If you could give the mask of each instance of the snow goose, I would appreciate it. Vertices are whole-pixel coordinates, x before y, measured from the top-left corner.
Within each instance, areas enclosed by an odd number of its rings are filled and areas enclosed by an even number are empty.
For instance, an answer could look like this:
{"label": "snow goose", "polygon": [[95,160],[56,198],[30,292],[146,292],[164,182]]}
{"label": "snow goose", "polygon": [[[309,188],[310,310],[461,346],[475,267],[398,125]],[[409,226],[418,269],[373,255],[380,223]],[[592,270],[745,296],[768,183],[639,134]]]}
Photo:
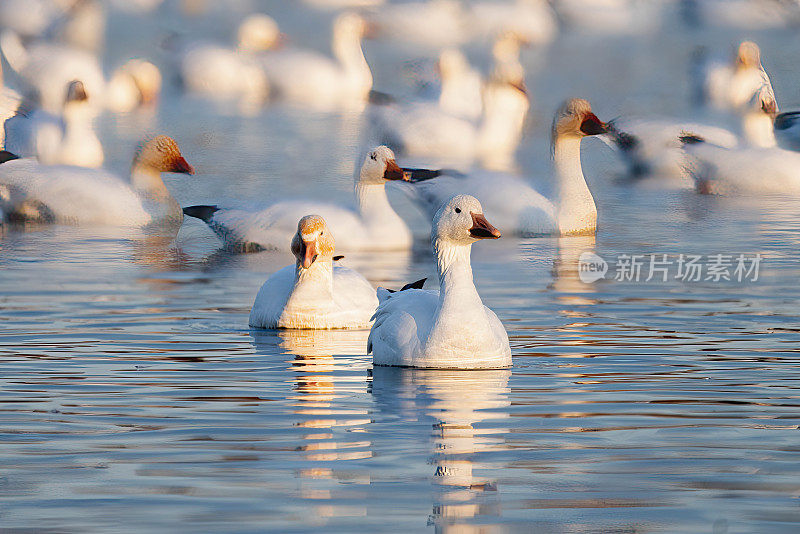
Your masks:
{"label": "snow goose", "polygon": [[776,140],[780,146],[789,150],[800,151],[800,111],[793,111],[791,112],[779,113],[775,118],[773,126],[773,132],[776,137]]}
{"label": "snow goose", "polygon": [[61,115],[57,116],[44,110],[38,109],[26,113],[22,112],[6,121],[4,126],[6,150],[20,157],[35,157],[42,163],[48,165],[60,164],[87,167],[100,167],[104,159],[103,148],[93,128],[94,110],[87,102],[88,98],[82,82],[75,80],[69,84]]}
{"label": "snow goose", "polygon": [[705,141],[702,137],[689,135],[681,138],[686,156],[685,169],[695,181],[698,192],[709,194],[773,193],[788,194],[800,194],[800,153],[777,147],[773,126],[773,121],[777,112],[777,107],[770,87],[766,86],[751,99],[750,110],[743,115],[744,144],[731,148],[721,147]]}
{"label": "snow goose", "polygon": [[647,179],[647,183],[657,183],[662,186],[689,187],[694,184],[685,174],[683,165],[684,159],[680,137],[688,135],[698,136],[716,145],[729,148],[736,146],[739,142],[738,136],[727,129],[694,122],[684,122],[677,119],[661,118],[644,119],[628,118],[620,118],[609,122],[607,135],[600,137],[614,149],[626,165],[629,177],[636,180]]}
{"label": "snow goose", "polygon": [[105,104],[108,109],[117,113],[130,112],[138,108],[147,108],[155,105],[160,95],[162,83],[162,77],[158,67],[149,61],[137,57],[129,60],[116,70],[108,82],[105,98]]}
{"label": "snow goose", "polygon": [[294,233],[297,219],[307,213],[316,213],[324,217],[337,236],[340,250],[404,250],[410,248],[413,240],[411,231],[390,204],[385,189],[386,181],[412,179],[396,164],[394,153],[384,145],[368,151],[357,177],[355,191],[357,205],[355,209],[328,203],[306,200],[283,201],[271,205],[260,211],[254,211],[216,206],[192,206],[183,209],[186,215],[202,219],[223,241],[228,250],[245,251],[280,248],[282,243],[289,241]]}
{"label": "snow goose", "polygon": [[374,322],[368,339],[367,353],[373,353],[373,365],[432,368],[502,368],[511,366],[511,352],[506,331],[494,312],[484,306],[473,282],[470,258],[471,245],[479,239],[498,239],[501,233],[486,220],[480,201],[468,195],[459,195],[442,204],[433,220],[431,238],[439,275],[440,291],[409,289],[393,293],[381,288],[378,292],[379,305],[374,315]]}
{"label": "snow goose", "polygon": [[296,259],[296,265],[285,267],[270,276],[258,292],[249,317],[249,326],[257,328],[335,329],[346,328],[350,329],[367,328],[371,325],[371,318],[378,304],[374,289],[365,278],[355,271],[334,263],[334,237],[326,224],[325,219],[317,215],[307,215],[300,219],[296,232],[291,242],[291,249]]}
{"label": "snow goose", "polygon": [[410,2],[391,4],[378,8],[374,15],[379,35],[415,52],[423,53],[466,44],[469,37],[468,22],[462,3],[458,0],[430,0],[425,2]]}
{"label": "snow goose", "polygon": [[88,52],[60,44],[37,41],[25,47],[17,34],[6,29],[0,36],[0,47],[11,68],[18,73],[36,96],[42,109],[51,113],[60,113],[63,105],[65,89],[74,80],[81,80],[90,98],[89,103],[95,106],[101,106],[105,87],[104,75],[97,58]]}
{"label": "snow goose", "polygon": [[317,110],[328,111],[340,108],[353,109],[362,109],[372,88],[373,78],[362,49],[362,39],[368,31],[368,24],[364,18],[354,12],[344,12],[333,21],[332,50],[334,59],[312,51],[289,47],[260,54],[261,63],[276,97],[292,104],[306,106]]}
{"label": "snow goose", "polygon": [[512,174],[492,172],[474,172],[465,178],[444,175],[422,183],[403,184],[403,190],[430,214],[446,199],[457,193],[468,193],[480,199],[507,232],[520,235],[558,235],[595,233],[597,213],[594,201],[583,174],[580,156],[580,144],[584,137],[605,133],[607,127],[593,113],[590,105],[586,100],[574,98],[564,103],[555,115],[551,136],[551,145],[555,168],[557,191],[556,201],[549,200],[534,189],[524,180]]}
{"label": "snow goose", "polygon": [[275,21],[266,15],[258,14],[249,17],[242,22],[238,31],[238,44],[236,50],[212,43],[193,43],[186,48],[181,61],[181,78],[186,90],[206,98],[222,102],[233,102],[239,105],[243,111],[262,105],[266,100],[270,91],[270,85],[260,65],[256,54],[278,45],[281,36]]}
{"label": "snow goose", "polygon": [[470,5],[469,12],[469,25],[473,33],[487,37],[510,31],[529,43],[539,45],[547,44],[553,40],[558,31],[558,22],[548,0],[513,0],[504,2],[490,1],[475,2]]}
{"label": "snow goose", "polygon": [[754,94],[765,84],[771,86],[770,80],[761,63],[760,49],[756,43],[749,41],[744,41],[739,46],[733,61],[721,62],[708,62],[700,69],[702,96],[706,104],[721,110],[736,110],[747,104]]}
{"label": "snow goose", "polygon": [[467,59],[460,50],[453,48],[443,50],[440,54],[436,65],[441,81],[441,90],[438,101],[439,106],[441,110],[453,116],[474,120],[478,119],[482,112],[482,99],[483,81],[479,72],[470,65]]}
{"label": "snow goose", "polygon": [[161,135],[142,142],[133,160],[130,183],[107,170],[61,165],[43,165],[30,158],[14,159],[0,163],[0,185],[15,192],[17,200],[12,206],[19,219],[41,222],[57,222],[127,226],[142,226],[154,222],[180,221],[181,215],[180,207],[170,194],[161,177],[162,172],[193,174],[194,170],[182,156],[176,142],[167,136]]}
{"label": "snow goose", "polygon": [[477,159],[485,166],[494,169],[505,169],[513,166],[514,155],[522,135],[522,131],[529,106],[528,97],[524,87],[517,83],[495,81],[486,85],[483,94],[483,114],[478,122],[444,112],[438,105],[420,102],[405,105],[393,104],[371,106],[369,134],[371,141],[388,145],[405,155],[435,159],[455,166],[467,166]]}

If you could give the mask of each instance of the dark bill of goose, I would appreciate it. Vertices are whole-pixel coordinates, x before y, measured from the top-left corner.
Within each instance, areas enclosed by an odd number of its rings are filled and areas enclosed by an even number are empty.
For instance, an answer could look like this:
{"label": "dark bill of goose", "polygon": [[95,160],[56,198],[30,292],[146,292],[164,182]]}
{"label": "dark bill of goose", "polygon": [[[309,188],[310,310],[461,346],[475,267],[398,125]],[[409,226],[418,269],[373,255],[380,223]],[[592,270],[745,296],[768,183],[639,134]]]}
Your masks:
{"label": "dark bill of goose", "polygon": [[608,126],[604,123],[593,113],[589,113],[585,115],[580,127],[581,132],[587,135],[600,135],[608,132]]}
{"label": "dark bill of goose", "polygon": [[472,218],[473,224],[469,231],[471,236],[478,239],[497,239],[501,237],[501,232],[490,223],[489,222],[482,213],[469,212]]}
{"label": "dark bill of goose", "polygon": [[442,176],[449,176],[459,178],[464,176],[464,174],[453,169],[433,169],[411,168],[404,168],[402,170],[404,174],[403,180],[412,183],[416,183],[436,178]]}

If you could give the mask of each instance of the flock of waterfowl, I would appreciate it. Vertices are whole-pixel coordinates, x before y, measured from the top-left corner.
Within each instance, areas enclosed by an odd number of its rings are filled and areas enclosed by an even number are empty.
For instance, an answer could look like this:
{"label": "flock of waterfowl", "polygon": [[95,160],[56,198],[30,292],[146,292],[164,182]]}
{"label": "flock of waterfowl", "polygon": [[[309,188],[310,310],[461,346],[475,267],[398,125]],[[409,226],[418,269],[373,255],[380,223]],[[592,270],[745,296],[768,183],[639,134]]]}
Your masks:
{"label": "flock of waterfowl", "polygon": [[[255,297],[249,321],[251,328],[371,328],[367,349],[376,365],[447,368],[500,368],[512,365],[508,337],[500,319],[483,304],[473,282],[469,251],[476,240],[500,238],[501,233],[524,236],[594,234],[599,212],[582,171],[581,139],[598,135],[626,161],[631,183],[644,179],[715,194],[800,191],[800,113],[779,113],[776,96],[755,43],[742,41],[732,60],[715,63],[698,54],[691,63],[698,102],[739,119],[742,128],[737,134],[718,125],[659,118],[599,120],[586,100],[569,97],[554,115],[550,140],[556,193],[551,199],[539,193],[513,163],[530,105],[519,49],[525,45],[548,42],[559,27],[551,4],[542,0],[461,3],[444,0],[371,6],[367,11],[344,10],[332,19],[331,56],[290,44],[274,19],[263,13],[247,16],[238,27],[236,43],[230,45],[202,40],[171,43],[167,74],[146,59],[132,59],[106,77],[98,59],[92,21],[104,15],[100,2],[84,0],[9,0],[0,5],[0,48],[17,81],[15,90],[3,85],[0,107],[4,148],[0,165],[0,220],[4,225],[40,223],[157,226],[176,236],[184,218],[202,219],[218,237],[221,248],[230,253],[289,248],[297,262],[272,274]],[[362,137],[367,149],[356,175],[353,206],[313,200],[272,200],[260,209],[225,204],[180,206],[163,182],[161,173],[195,173],[173,139],[163,134],[145,139],[134,154],[129,178],[102,169],[105,153],[92,122],[100,112],[132,112],[155,104],[164,80],[178,76],[184,91],[211,101],[231,103],[244,112],[275,101],[326,112],[359,111],[367,118]],[[362,275],[340,264],[338,252],[410,249],[414,240],[410,227],[391,205],[385,187],[396,183],[431,220],[431,242],[439,278],[439,290],[424,290],[421,280],[395,291],[374,288]],[[364,37],[388,40],[400,50],[423,48],[438,50],[436,94],[407,101],[373,89],[373,73],[362,49]],[[491,40],[492,70],[484,77],[457,47],[478,40]],[[590,1],[583,11],[573,1],[555,2],[562,17],[580,26],[583,17],[607,15],[627,2],[614,2],[604,11]],[[453,168],[401,168],[397,157],[457,162]],[[690,8],[714,9],[715,2],[684,2]]]}

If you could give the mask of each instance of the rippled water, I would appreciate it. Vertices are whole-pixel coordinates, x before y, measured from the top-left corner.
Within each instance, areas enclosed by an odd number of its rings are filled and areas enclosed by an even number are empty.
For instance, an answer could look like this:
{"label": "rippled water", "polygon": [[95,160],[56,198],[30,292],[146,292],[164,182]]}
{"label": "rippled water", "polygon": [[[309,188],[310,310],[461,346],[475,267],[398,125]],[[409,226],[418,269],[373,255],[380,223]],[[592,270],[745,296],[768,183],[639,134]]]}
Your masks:
{"label": "rippled water", "polygon": [[[373,369],[365,350],[366,332],[249,331],[246,319],[256,291],[268,274],[290,262],[290,254],[269,252],[189,263],[169,249],[172,236],[116,229],[60,227],[10,229],[0,240],[0,523],[10,531],[131,532],[381,531],[528,532],[794,532],[800,523],[800,418],[798,201],[792,198],[726,199],[622,187],[613,178],[622,169],[599,142],[587,142],[584,163],[602,215],[597,238],[504,239],[476,245],[473,254],[476,286],[507,327],[515,359],[513,370],[468,372]],[[183,204],[227,198],[278,198],[289,194],[348,198],[359,118],[314,116],[275,107],[247,119],[219,115],[198,103],[166,98],[158,118],[105,118],[101,124],[111,165],[123,173],[133,144],[143,131],[163,130],[174,134],[199,176],[167,178]],[[590,285],[577,279],[577,258],[588,250],[612,262],[622,254],[762,254],[759,278],[756,282],[615,282],[612,274]],[[548,105],[562,98],[552,87],[559,78],[582,80],[602,117],[656,107],[667,112],[680,96],[662,99],[661,71],[634,71],[642,80],[604,78],[599,59],[596,70],[581,75],[543,71],[530,77],[538,119],[520,156],[521,165],[535,173],[546,168]],[[424,237],[410,254],[349,254],[345,260],[376,284],[396,285],[436,273]],[[577,41],[563,38],[554,45],[551,61],[568,65],[581,54]],[[639,65],[658,64],[652,42],[637,55]],[[776,83],[792,99],[791,78],[777,67]],[[635,96],[617,99],[611,87],[628,85]],[[763,36],[779,67],[791,51],[771,49]],[[427,231],[422,220],[406,207],[421,236]],[[602,91],[585,80],[605,79]]]}

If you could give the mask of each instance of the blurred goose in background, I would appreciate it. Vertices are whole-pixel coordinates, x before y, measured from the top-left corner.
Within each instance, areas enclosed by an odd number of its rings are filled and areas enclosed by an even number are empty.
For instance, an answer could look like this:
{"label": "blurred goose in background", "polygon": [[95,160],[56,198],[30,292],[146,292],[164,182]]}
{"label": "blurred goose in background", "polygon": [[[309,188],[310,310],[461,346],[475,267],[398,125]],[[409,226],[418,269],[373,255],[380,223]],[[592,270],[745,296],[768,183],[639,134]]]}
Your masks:
{"label": "blurred goose in background", "polygon": [[473,2],[469,7],[469,25],[472,33],[486,38],[506,32],[511,32],[527,43],[538,45],[550,43],[558,33],[558,22],[548,0],[507,0],[505,1],[487,1]]}
{"label": "blurred goose in background", "polygon": [[367,352],[373,353],[373,365],[430,368],[457,368],[462,369],[501,368],[511,366],[511,352],[506,331],[494,312],[484,306],[474,285],[470,259],[471,245],[481,239],[498,239],[502,234],[484,217],[482,205],[477,199],[468,195],[458,195],[444,203],[435,214],[432,225],[431,239],[439,276],[440,290],[407,289],[392,293],[382,288],[378,290],[379,305],[374,315],[374,322],[368,339]]}
{"label": "blurred goose in background", "polygon": [[419,102],[404,105],[392,104],[371,107],[368,137],[372,142],[384,143],[404,155],[434,159],[440,162],[463,167],[471,165],[474,160],[479,160],[485,167],[495,169],[508,169],[514,167],[514,156],[521,137],[529,105],[524,86],[498,81],[485,85],[483,93],[483,112],[480,120],[475,121],[448,113],[435,104]]}
{"label": "blurred goose in background", "polygon": [[474,120],[478,119],[482,112],[482,99],[483,81],[479,72],[470,65],[467,59],[460,50],[452,48],[441,51],[437,63],[437,69],[441,82],[441,90],[438,101],[439,106],[441,110],[453,116]]}
{"label": "blurred goose in background", "polygon": [[350,8],[360,8],[373,7],[381,5],[386,1],[384,0],[301,0],[306,4],[312,7],[320,9],[335,10]]}
{"label": "blurred goose in background", "polygon": [[53,0],[4,0],[0,5],[0,27],[10,30],[26,38],[42,36],[48,28],[54,19],[59,15],[60,11]]}
{"label": "blurred goose in background", "polygon": [[306,215],[297,223],[297,230],[291,241],[291,250],[296,259],[296,265],[285,267],[270,276],[258,292],[249,317],[249,326],[257,328],[333,329],[350,328],[368,328],[378,302],[375,291],[368,281],[357,272],[334,262],[334,238],[324,219],[317,215]]}
{"label": "blurred goose in background", "polygon": [[127,226],[142,226],[155,222],[179,222],[182,217],[180,207],[168,191],[161,177],[162,172],[193,174],[194,170],[182,156],[176,142],[169,137],[162,135],[143,141],[133,159],[130,180],[126,180],[106,170],[62,165],[44,165],[31,158],[17,159],[5,152],[6,161],[0,164],[0,187],[14,192],[15,198],[9,202],[6,215],[19,220],[35,222],[60,222],[76,224],[93,224]]}
{"label": "blurred goose in background", "polygon": [[85,167],[100,167],[104,159],[103,148],[94,130],[93,122],[96,112],[88,103],[88,97],[82,82],[75,80],[68,85],[61,115],[57,115],[38,109],[27,112],[22,111],[5,122],[5,149],[20,157],[35,157],[41,163],[47,165],[69,165]]}
{"label": "blurred goose in background", "polygon": [[715,145],[697,136],[690,135],[682,137],[686,156],[685,167],[688,174],[694,179],[698,192],[709,194],[773,193],[786,194],[800,194],[800,153],[777,147],[773,124],[778,109],[770,86],[764,86],[751,100],[748,110],[742,117],[743,141],[740,145],[730,148]]}
{"label": "blurred goose in background", "polygon": [[[13,117],[19,112],[24,100],[22,96],[16,91],[10,88],[5,85],[4,72],[1,60],[0,63],[0,125],[4,125],[6,121]],[[4,145],[5,141],[5,128],[0,126],[0,144]]]}
{"label": "blurred goose in background", "polygon": [[702,88],[702,97],[705,104],[720,110],[736,110],[746,105],[756,92],[764,85],[772,86],[770,80],[761,63],[760,49],[757,44],[751,41],[744,41],[739,46],[733,61],[722,62],[718,61],[704,62],[701,57],[701,64],[698,70],[700,78],[699,83]]}
{"label": "blurred goose in background", "polygon": [[394,153],[383,145],[368,151],[357,177],[355,192],[356,208],[309,200],[294,200],[278,202],[258,211],[217,206],[193,206],[184,208],[184,214],[204,220],[231,251],[247,251],[280,248],[282,243],[288,242],[294,233],[297,219],[307,213],[317,213],[325,219],[338,237],[339,249],[348,251],[365,250],[404,250],[411,247],[413,240],[412,233],[401,217],[396,213],[389,202],[385,189],[386,181],[409,180],[409,176],[396,164]]}
{"label": "blurred goose in background", "polygon": [[261,64],[275,93],[275,97],[292,104],[305,106],[317,110],[329,111],[341,108],[360,110],[366,103],[374,80],[362,49],[362,40],[368,32],[369,25],[363,17],[353,12],[343,12],[333,22],[331,47],[333,58],[314,51],[288,47],[261,54]]}
{"label": "blurred goose in background", "polygon": [[580,152],[581,141],[584,137],[606,133],[607,127],[593,113],[590,105],[586,100],[574,98],[564,103],[557,112],[554,119],[551,136],[551,145],[555,168],[557,195],[556,200],[550,200],[532,188],[530,184],[516,175],[478,171],[471,173],[466,177],[448,176],[446,171],[440,171],[443,175],[422,183],[403,184],[403,190],[430,215],[445,200],[456,193],[465,193],[475,196],[491,211],[507,233],[529,236],[542,235],[590,234],[596,231],[597,213],[595,203],[582,171]]}
{"label": "blurred goose in background", "polygon": [[60,44],[41,41],[36,41],[26,46],[17,34],[9,30],[4,30],[0,36],[0,47],[10,66],[30,88],[42,109],[51,113],[60,113],[64,100],[64,93],[69,83],[75,80],[81,80],[90,98],[89,103],[97,107],[102,106],[105,83],[104,75],[99,62],[96,57],[86,51]]}
{"label": "blurred goose in background", "polygon": [[138,58],[134,58],[129,60],[116,70],[108,82],[105,98],[107,108],[117,113],[123,113],[130,112],[140,107],[151,107],[156,104],[160,95],[162,84],[162,76],[157,66],[146,60]]}
{"label": "blurred goose in background", "polygon": [[447,47],[459,47],[469,40],[468,22],[463,4],[458,0],[430,0],[423,2],[419,1],[384,5],[377,9],[373,16],[380,36],[408,48],[421,52],[428,53],[433,50],[437,51]]}
{"label": "blurred goose in background", "polygon": [[554,0],[553,5],[565,27],[579,29],[583,34],[617,37],[621,36],[640,35],[657,30],[658,23],[663,19],[662,13],[664,2],[657,2],[634,0]]}
{"label": "blurred goose in background", "polygon": [[237,48],[233,49],[212,43],[199,42],[190,44],[183,53],[181,64],[181,79],[186,90],[206,98],[222,102],[235,102],[245,110],[261,106],[267,99],[270,92],[270,84],[260,65],[257,54],[279,45],[281,37],[277,24],[271,17],[263,14],[255,14],[246,18],[239,26]]}
{"label": "blurred goose in background", "polygon": [[647,178],[647,183],[654,183],[649,178],[654,178],[659,185],[682,187],[693,186],[693,182],[684,171],[684,155],[680,136],[692,135],[700,137],[717,146],[733,148],[740,142],[738,136],[727,129],[694,122],[684,122],[676,119],[660,118],[647,119],[619,118],[609,122],[608,133],[600,138],[614,149],[626,165],[629,177],[636,180]]}

